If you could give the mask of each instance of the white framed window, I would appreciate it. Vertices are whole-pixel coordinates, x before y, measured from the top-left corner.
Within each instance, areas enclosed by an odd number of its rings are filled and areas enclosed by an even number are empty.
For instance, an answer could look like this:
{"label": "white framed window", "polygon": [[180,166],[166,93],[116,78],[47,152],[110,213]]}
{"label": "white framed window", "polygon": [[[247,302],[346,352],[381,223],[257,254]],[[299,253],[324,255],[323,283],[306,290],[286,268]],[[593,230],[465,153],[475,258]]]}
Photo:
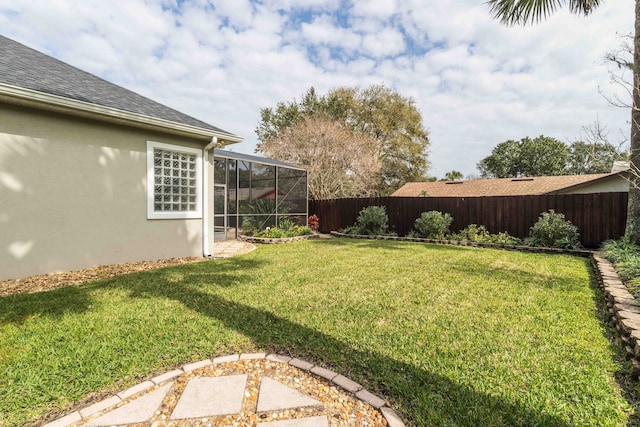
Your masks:
{"label": "white framed window", "polygon": [[202,218],[202,150],[151,141],[147,141],[147,219],[169,219]]}

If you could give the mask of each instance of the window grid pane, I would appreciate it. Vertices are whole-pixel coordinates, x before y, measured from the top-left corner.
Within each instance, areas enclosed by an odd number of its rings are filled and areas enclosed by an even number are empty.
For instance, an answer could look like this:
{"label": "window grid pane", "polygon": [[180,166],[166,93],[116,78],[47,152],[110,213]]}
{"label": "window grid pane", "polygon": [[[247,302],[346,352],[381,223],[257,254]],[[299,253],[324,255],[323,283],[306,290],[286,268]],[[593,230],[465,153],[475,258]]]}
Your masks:
{"label": "window grid pane", "polygon": [[195,154],[177,152],[154,148],[154,181],[156,185],[154,187],[154,210],[158,212],[181,212],[196,211],[196,196],[197,184],[196,173],[197,159]]}

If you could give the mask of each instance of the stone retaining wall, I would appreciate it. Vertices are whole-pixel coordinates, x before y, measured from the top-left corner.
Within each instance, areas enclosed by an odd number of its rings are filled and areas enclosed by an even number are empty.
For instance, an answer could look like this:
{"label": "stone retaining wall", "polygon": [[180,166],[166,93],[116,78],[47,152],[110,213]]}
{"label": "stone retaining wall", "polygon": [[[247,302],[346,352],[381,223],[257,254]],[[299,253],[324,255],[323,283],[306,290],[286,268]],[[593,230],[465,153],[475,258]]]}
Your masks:
{"label": "stone retaining wall", "polygon": [[611,263],[599,254],[594,253],[591,258],[598,284],[605,297],[607,314],[618,333],[621,345],[625,349],[627,358],[633,363],[633,376],[637,379],[640,375],[640,302],[633,297],[626,286],[620,279]]}

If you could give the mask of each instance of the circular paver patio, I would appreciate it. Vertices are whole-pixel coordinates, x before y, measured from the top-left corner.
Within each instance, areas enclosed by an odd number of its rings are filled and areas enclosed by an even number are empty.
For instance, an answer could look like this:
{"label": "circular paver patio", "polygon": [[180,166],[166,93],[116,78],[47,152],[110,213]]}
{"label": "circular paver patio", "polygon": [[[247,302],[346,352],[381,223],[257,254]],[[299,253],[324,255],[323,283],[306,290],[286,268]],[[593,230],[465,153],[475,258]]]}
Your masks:
{"label": "circular paver patio", "polygon": [[268,355],[260,353],[227,356],[188,364],[179,369],[168,372],[50,423],[44,427],[85,426],[89,427],[146,425],[151,426],[240,426],[285,427],[387,426],[396,427],[404,426],[403,422],[385,401],[344,376],[302,360],[279,355]]}

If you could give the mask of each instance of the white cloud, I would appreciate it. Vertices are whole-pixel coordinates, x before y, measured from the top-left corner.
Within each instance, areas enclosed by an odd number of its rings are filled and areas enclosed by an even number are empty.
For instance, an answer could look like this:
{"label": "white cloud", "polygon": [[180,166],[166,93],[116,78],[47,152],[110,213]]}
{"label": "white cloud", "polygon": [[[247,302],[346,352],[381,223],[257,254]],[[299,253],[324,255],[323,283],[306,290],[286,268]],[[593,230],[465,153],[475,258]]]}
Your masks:
{"label": "white cloud", "polygon": [[341,28],[334,23],[332,18],[328,15],[322,15],[315,18],[311,23],[303,23],[301,26],[301,34],[303,41],[312,45],[325,45],[335,47],[340,47],[349,51],[354,51],[362,44],[362,37],[355,32],[349,29]]}
{"label": "white cloud", "polygon": [[253,153],[259,109],[301,97],[312,84],[321,93],[335,87],[383,83],[414,99],[431,134],[432,174],[439,176],[452,169],[476,174],[475,165],[500,141],[544,134],[566,140],[577,138],[582,127],[599,117],[615,139],[620,131],[628,133],[628,112],[610,107],[597,90],[623,94],[621,89],[611,85],[603,55],[620,44],[615,34],[633,31],[633,6],[606,2],[590,17],[578,18],[563,11],[536,26],[506,27],[492,19],[485,4],[472,0],[359,1],[348,4],[340,0],[273,0],[262,2],[243,0],[224,0],[175,2],[171,0],[118,2],[54,0],[31,0],[27,2],[0,0],[0,26],[2,34],[246,138],[246,142],[235,147],[237,151]]}
{"label": "white cloud", "polygon": [[377,1],[379,0],[359,0],[354,2],[352,12],[354,16],[373,18],[384,20],[391,18],[397,11],[397,0]]}
{"label": "white cloud", "polygon": [[369,34],[363,38],[363,50],[374,57],[381,57],[401,54],[405,49],[405,45],[403,35],[398,30],[390,28],[384,28],[384,29],[374,34]]}

